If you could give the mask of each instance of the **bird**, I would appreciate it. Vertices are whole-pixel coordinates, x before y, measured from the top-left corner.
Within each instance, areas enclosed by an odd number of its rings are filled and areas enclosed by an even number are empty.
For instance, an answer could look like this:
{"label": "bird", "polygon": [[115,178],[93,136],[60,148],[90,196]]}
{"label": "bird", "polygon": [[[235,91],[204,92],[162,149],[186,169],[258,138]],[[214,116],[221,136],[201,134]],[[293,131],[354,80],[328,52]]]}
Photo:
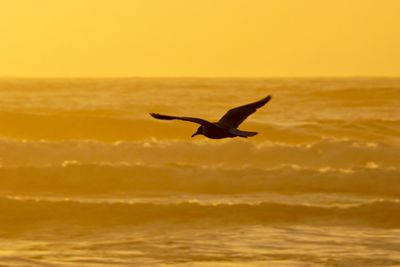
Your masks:
{"label": "bird", "polygon": [[166,115],[155,113],[149,113],[153,118],[161,120],[178,120],[192,122],[200,125],[195,133],[191,135],[192,138],[197,135],[203,135],[211,139],[217,139],[239,137],[245,138],[257,135],[258,133],[256,132],[239,130],[238,128],[241,123],[248,117],[271,100],[273,96],[269,95],[268,96],[258,101],[254,102],[230,109],[223,115],[219,121],[215,122],[210,122],[201,118],[189,117],[174,116]]}

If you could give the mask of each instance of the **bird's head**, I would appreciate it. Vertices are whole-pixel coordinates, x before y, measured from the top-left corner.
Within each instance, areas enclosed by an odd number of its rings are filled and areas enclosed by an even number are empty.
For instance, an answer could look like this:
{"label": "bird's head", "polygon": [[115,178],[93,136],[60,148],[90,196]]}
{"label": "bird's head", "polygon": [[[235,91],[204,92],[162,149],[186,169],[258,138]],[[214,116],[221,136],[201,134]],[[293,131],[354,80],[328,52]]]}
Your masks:
{"label": "bird's head", "polygon": [[203,127],[201,124],[201,127],[200,125],[194,134],[193,133],[191,137],[193,137],[197,135],[202,135],[203,133]]}

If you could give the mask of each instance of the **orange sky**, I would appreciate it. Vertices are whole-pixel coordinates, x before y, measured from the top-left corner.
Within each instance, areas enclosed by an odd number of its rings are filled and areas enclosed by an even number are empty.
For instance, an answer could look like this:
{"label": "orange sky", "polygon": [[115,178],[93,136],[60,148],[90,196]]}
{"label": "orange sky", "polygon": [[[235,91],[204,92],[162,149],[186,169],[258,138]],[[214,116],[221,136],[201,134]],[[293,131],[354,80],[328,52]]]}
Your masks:
{"label": "orange sky", "polygon": [[256,76],[260,77],[293,76],[400,76],[400,0],[339,0],[331,1],[309,0],[106,0],[12,0],[0,2],[0,76],[179,76]]}

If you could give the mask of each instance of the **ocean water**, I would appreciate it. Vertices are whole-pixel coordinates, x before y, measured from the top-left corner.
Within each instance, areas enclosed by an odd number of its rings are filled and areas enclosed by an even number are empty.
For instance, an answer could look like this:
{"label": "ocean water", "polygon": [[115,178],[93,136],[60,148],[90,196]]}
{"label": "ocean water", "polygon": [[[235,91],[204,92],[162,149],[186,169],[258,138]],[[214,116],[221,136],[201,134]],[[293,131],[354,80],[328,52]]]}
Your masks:
{"label": "ocean water", "polygon": [[[125,79],[0,79],[0,266],[215,266],[219,267],[266,266],[400,266],[400,79],[366,78],[344,79]],[[272,93],[273,100],[241,124],[241,129],[260,132],[256,137],[212,140],[199,136],[190,138],[197,128],[195,124],[177,121],[160,121],[149,117],[148,112],[200,117],[216,121],[230,108],[263,98]]]}

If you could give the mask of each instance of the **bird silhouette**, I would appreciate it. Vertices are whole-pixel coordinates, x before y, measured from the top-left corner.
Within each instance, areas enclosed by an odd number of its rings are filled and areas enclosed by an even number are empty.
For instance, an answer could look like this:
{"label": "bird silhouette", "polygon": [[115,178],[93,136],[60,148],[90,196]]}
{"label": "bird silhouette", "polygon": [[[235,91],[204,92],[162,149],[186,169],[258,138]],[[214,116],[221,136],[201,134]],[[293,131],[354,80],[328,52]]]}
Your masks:
{"label": "bird silhouette", "polygon": [[195,123],[200,124],[197,130],[191,137],[198,135],[203,135],[209,138],[213,139],[217,139],[237,137],[241,137],[245,138],[256,135],[257,132],[244,131],[238,129],[239,126],[247,117],[256,112],[257,109],[263,106],[271,100],[272,96],[268,94],[268,96],[258,101],[244,105],[231,109],[217,122],[210,122],[201,118],[187,117],[164,115],[156,113],[149,113],[154,118],[162,120],[178,120],[187,121]]}

